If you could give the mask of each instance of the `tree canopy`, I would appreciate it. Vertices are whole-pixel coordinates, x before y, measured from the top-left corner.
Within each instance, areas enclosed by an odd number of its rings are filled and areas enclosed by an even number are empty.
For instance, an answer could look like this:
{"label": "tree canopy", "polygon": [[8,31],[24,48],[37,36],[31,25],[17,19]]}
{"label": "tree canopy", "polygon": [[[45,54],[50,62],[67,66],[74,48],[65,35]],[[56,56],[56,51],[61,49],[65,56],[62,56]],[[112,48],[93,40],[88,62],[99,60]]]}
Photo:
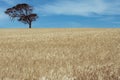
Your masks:
{"label": "tree canopy", "polygon": [[32,23],[34,20],[35,22],[38,17],[38,15],[34,13],[32,13],[33,11],[33,7],[28,4],[24,3],[22,4],[16,4],[18,5],[11,7],[13,8],[8,8],[5,12],[6,14],[10,16],[11,19],[15,19],[15,18],[19,21],[21,22],[29,25],[29,28],[31,28]]}

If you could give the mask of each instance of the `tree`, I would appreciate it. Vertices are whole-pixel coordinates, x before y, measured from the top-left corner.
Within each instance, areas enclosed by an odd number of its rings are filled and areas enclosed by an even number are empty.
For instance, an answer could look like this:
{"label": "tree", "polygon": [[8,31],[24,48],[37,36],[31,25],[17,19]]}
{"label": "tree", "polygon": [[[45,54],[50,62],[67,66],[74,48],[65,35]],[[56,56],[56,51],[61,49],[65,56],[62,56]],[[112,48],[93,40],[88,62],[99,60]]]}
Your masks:
{"label": "tree", "polygon": [[22,4],[16,4],[18,5],[11,7],[13,8],[8,8],[5,12],[5,14],[9,15],[11,19],[15,19],[15,18],[19,21],[21,22],[29,25],[29,28],[31,28],[32,23],[34,20],[35,22],[38,17],[37,14],[31,12],[33,12],[33,7],[25,3]]}

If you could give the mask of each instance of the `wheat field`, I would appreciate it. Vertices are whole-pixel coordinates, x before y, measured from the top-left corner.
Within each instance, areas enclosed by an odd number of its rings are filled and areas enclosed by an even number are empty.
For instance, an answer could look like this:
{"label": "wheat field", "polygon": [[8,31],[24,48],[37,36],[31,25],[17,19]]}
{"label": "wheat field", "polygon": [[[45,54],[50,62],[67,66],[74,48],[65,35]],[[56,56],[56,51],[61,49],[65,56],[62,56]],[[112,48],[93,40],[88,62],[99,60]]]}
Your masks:
{"label": "wheat field", "polygon": [[0,29],[0,80],[120,80],[120,29],[83,29],[77,29],[71,28],[73,29],[69,29],[65,28],[67,29]]}

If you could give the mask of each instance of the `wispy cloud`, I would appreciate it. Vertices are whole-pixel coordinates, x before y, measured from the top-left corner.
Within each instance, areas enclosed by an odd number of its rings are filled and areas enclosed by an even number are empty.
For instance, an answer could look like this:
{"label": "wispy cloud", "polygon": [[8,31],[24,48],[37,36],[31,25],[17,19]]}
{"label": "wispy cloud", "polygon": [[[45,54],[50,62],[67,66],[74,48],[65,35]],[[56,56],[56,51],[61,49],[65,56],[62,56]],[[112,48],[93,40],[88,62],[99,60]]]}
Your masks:
{"label": "wispy cloud", "polygon": [[5,9],[4,8],[0,8],[0,22],[6,19],[7,18],[7,14],[6,16],[4,12]]}
{"label": "wispy cloud", "polygon": [[13,0],[1,0],[4,2],[10,5],[16,4],[15,3],[15,1]]}
{"label": "wispy cloud", "polygon": [[23,3],[33,1],[31,0],[0,0],[3,2],[9,5],[15,5],[19,3]]}
{"label": "wispy cloud", "polygon": [[118,22],[117,20],[116,22],[113,22],[111,23],[118,24],[120,25],[120,21]]}
{"label": "wispy cloud", "polygon": [[56,0],[55,2],[41,6],[40,5],[41,10],[39,10],[45,14],[49,14],[64,15],[77,15],[84,16],[99,15],[120,15],[120,0],[108,0],[110,1],[106,0],[91,0],[93,1],[89,0]]}
{"label": "wispy cloud", "polygon": [[105,17],[100,17],[99,20],[102,21],[111,21],[116,19],[116,17],[112,16],[109,16]]}

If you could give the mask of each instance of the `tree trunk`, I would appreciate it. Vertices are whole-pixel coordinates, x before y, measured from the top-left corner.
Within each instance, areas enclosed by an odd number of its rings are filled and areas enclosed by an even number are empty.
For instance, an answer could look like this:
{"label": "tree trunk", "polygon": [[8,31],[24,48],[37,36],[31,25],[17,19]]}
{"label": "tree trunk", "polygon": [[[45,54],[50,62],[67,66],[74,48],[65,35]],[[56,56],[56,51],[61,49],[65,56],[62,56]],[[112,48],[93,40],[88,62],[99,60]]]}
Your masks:
{"label": "tree trunk", "polygon": [[31,28],[32,23],[30,21],[29,28]]}

